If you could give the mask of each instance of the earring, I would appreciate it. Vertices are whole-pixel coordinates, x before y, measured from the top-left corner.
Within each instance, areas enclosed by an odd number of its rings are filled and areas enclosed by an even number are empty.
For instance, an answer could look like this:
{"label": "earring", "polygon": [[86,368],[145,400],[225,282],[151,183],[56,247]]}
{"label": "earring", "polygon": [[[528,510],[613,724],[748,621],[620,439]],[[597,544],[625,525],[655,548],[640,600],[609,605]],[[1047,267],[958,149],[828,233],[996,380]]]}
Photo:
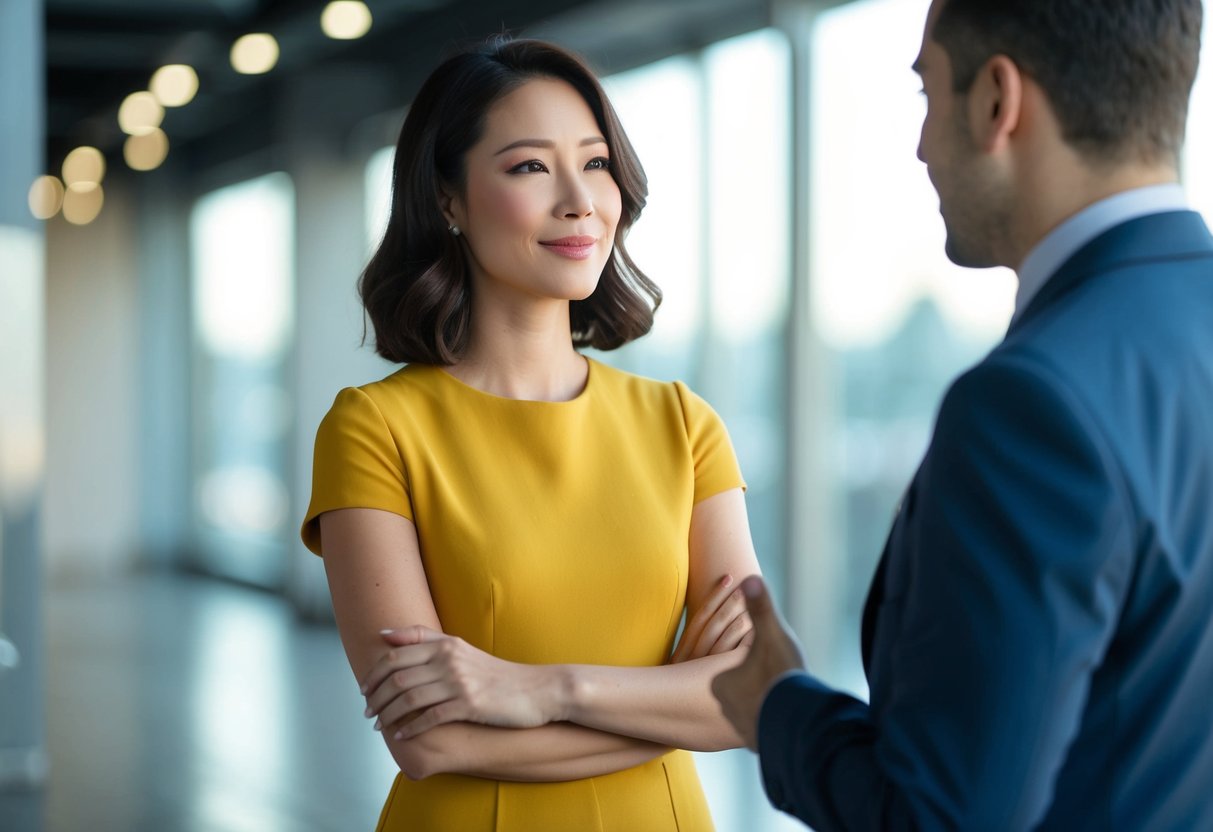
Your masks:
{"label": "earring", "polygon": [[452,235],[457,237],[461,235],[461,231],[457,225],[451,224],[448,229]]}

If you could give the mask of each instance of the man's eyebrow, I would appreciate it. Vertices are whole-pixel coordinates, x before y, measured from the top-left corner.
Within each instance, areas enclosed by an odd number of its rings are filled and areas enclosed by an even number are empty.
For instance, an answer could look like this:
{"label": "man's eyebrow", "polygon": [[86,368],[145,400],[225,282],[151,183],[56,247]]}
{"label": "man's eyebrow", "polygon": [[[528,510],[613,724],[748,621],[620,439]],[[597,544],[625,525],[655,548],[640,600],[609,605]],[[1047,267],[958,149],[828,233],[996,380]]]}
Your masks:
{"label": "man's eyebrow", "polygon": [[[525,138],[509,144],[497,151],[494,155],[499,155],[510,150],[522,147],[527,147],[547,149],[551,149],[555,147],[555,143],[551,140],[532,138]],[[607,144],[605,138],[598,136],[584,138],[580,143],[581,147],[597,144]]]}

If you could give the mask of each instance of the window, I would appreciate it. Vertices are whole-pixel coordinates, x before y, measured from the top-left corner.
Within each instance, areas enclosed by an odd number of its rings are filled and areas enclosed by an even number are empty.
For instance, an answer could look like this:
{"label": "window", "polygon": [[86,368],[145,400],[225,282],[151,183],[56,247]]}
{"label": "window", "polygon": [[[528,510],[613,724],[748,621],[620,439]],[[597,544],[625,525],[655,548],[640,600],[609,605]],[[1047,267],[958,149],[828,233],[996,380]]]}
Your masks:
{"label": "window", "polygon": [[291,406],[284,379],[285,361],[293,334],[293,189],[286,174],[276,173],[218,190],[200,199],[191,216],[193,334],[194,338],[193,437],[195,553],[202,568],[262,585],[280,586],[284,566],[284,536],[291,524],[286,472]]}
{"label": "window", "polygon": [[918,78],[912,71],[928,3],[899,0],[859,0],[820,15],[812,36],[811,239],[813,326],[827,348],[838,384],[833,421],[838,431],[827,444],[836,450],[829,481],[838,492],[833,502],[843,510],[835,551],[839,584],[834,589],[837,640],[832,669],[820,668],[827,679],[864,694],[858,635],[862,606],[896,506],[926,448],[939,401],[953,377],[980,358],[1004,333],[1013,307],[1015,280],[1010,270],[973,271],[954,266],[944,255],[944,232],[936,195],[915,153],[925,109]]}

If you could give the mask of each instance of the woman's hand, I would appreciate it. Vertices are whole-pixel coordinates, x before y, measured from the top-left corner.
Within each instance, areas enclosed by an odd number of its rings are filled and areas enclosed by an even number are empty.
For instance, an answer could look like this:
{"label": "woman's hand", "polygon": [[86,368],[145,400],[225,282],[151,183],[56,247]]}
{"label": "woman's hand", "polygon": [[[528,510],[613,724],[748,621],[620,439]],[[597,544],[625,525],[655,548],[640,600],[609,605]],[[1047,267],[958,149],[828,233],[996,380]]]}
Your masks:
{"label": "woman's hand", "polygon": [[562,718],[562,704],[565,698],[564,681],[558,666],[528,665],[501,660],[457,638],[419,625],[404,630],[383,630],[384,640],[395,646],[382,656],[362,681],[362,690],[368,701],[366,717],[377,716],[376,729],[405,721],[393,736],[405,741],[441,724],[451,722],[473,722],[491,726],[521,728],[536,727]]}
{"label": "woman's hand", "polygon": [[746,611],[745,600],[740,588],[733,588],[732,576],[727,574],[718,583],[715,589],[687,623],[670,660],[671,664],[730,651],[742,644],[748,644],[752,639],[753,626]]}

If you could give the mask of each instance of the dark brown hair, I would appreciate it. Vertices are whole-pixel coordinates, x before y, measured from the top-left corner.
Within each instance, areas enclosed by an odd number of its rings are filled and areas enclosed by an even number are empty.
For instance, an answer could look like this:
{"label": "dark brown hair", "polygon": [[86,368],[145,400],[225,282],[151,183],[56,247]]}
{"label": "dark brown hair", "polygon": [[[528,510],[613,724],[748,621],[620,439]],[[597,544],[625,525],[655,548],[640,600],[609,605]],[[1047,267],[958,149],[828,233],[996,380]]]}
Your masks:
{"label": "dark brown hair", "polygon": [[611,174],[621,191],[622,213],[615,232],[614,250],[592,295],[569,305],[574,345],[611,350],[649,332],[662,291],[634,265],[624,247],[626,232],[639,217],[647,196],[647,178],[614,110],[593,73],[575,55],[546,42],[498,37],[446,60],[425,81],[408,111],[398,140],[393,167],[391,212],[384,238],[360,278],[359,292],[374,329],[376,353],[391,361],[452,365],[467,347],[471,320],[471,275],[467,257],[440,210],[442,187],[462,192],[465,185],[465,153],[481,139],[488,110],[500,98],[533,78],[554,78],[571,84],[588,104],[609,147]]}
{"label": "dark brown hair", "polygon": [[1202,10],[1199,0],[947,0],[934,26],[933,37],[950,56],[955,92],[968,92],[980,68],[995,54],[1009,57],[1044,90],[1068,142],[1093,161],[1109,162],[1178,160],[1186,125],[1188,102],[1199,59]]}

